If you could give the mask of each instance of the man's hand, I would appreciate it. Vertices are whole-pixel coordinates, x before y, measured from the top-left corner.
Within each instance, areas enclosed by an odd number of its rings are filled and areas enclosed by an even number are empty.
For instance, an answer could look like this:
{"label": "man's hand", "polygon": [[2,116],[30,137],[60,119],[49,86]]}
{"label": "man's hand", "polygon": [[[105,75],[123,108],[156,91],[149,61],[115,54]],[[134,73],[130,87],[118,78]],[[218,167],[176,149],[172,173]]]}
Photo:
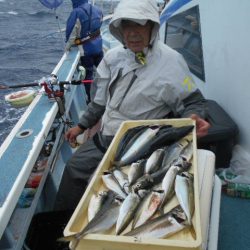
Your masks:
{"label": "man's hand", "polygon": [[85,131],[78,126],[75,127],[71,128],[65,133],[65,138],[68,142],[69,140],[69,143],[75,143],[76,141],[76,137],[80,134],[84,132]]}
{"label": "man's hand", "polygon": [[208,122],[197,115],[195,114],[193,114],[189,117],[192,119],[196,121],[196,130],[197,138],[203,137],[203,136],[207,135],[208,131],[208,129],[209,129],[211,125]]}

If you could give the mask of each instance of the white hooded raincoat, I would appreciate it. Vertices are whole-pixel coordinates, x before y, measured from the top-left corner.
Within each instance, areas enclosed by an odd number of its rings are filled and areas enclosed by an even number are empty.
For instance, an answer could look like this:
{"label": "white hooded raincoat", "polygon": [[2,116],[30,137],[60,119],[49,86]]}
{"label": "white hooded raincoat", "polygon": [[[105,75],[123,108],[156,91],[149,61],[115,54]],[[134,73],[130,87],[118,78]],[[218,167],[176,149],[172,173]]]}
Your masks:
{"label": "white hooded raincoat", "polygon": [[[195,113],[202,117],[204,110],[202,106],[203,98],[199,91],[196,88],[187,65],[182,56],[159,40],[158,32],[159,30],[159,19],[158,8],[155,1],[149,0],[122,0],[119,4],[110,23],[110,31],[123,45],[124,43],[120,25],[122,20],[126,19],[141,23],[145,23],[146,20],[151,20],[154,24],[150,42],[151,46],[147,50],[146,57],[147,65],[141,65],[135,61],[135,54],[128,49],[122,46],[117,47],[107,52],[104,58],[98,67],[97,72],[98,73],[97,90],[93,104],[89,105],[89,109],[82,118],[80,124],[85,128],[93,126],[100,117],[97,116],[102,115],[102,135],[114,136],[121,123],[126,120],[155,119],[167,118],[170,112],[176,116],[186,117],[192,113]],[[198,91],[199,101],[195,100],[189,107],[185,107],[185,99],[190,103],[190,96],[195,96]]]}

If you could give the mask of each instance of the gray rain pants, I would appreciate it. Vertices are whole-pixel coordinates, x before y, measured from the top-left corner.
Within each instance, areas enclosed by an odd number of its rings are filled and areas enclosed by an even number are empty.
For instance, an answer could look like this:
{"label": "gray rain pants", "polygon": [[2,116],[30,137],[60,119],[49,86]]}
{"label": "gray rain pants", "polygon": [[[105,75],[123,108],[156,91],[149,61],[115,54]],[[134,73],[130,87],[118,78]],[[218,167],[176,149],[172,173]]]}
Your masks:
{"label": "gray rain pants", "polygon": [[107,149],[112,140],[113,137],[105,137],[98,134],[91,138],[79,147],[70,160],[66,164],[62,178],[56,198],[54,209],[57,210],[68,210],[75,209],[81,198],[87,186],[89,181],[97,167],[104,155],[104,149]]}

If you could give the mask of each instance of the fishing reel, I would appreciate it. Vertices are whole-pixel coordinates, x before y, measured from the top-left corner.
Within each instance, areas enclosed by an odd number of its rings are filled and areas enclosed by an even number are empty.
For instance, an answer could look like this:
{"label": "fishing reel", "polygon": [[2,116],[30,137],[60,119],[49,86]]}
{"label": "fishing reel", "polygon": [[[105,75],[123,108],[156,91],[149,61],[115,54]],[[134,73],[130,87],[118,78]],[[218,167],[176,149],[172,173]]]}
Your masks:
{"label": "fishing reel", "polygon": [[59,80],[57,76],[58,75],[52,74],[48,77],[43,79],[42,80],[39,85],[44,87],[44,89],[49,99],[62,98],[64,97],[64,93],[65,89],[68,89],[68,86],[71,85],[79,85],[85,82],[92,82],[92,80],[84,80],[86,75],[86,71],[84,67],[80,65],[78,67],[78,76],[79,80],[67,81],[59,81]]}
{"label": "fishing reel", "polygon": [[63,83],[59,82],[58,78],[55,74],[51,74],[50,76],[43,81],[40,85],[43,86],[45,91],[48,96],[49,99],[62,98],[63,98],[64,94],[64,88]]}
{"label": "fishing reel", "polygon": [[51,75],[40,83],[40,85],[44,87],[45,92],[47,95],[49,100],[51,100],[56,101],[58,105],[60,117],[61,116],[64,114],[65,110],[64,90],[65,90],[63,82],[59,82],[58,78],[55,74],[51,74]]}

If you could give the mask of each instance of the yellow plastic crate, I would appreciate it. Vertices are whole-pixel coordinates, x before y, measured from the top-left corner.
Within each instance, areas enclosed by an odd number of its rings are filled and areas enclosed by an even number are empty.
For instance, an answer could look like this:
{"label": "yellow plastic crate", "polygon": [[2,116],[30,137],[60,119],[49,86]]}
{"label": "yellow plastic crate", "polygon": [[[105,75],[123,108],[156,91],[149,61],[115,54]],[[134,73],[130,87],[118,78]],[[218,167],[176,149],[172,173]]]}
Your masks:
{"label": "yellow plastic crate", "polygon": [[[192,221],[193,223],[193,227],[181,231],[171,236],[164,239],[149,239],[132,237],[132,236],[115,235],[115,226],[107,232],[98,234],[89,234],[83,237],[78,244],[76,249],[87,250],[169,250],[178,250],[183,249],[188,250],[201,249],[202,245],[200,212],[198,187],[197,156],[196,131],[194,127],[193,132],[188,135],[187,138],[193,141],[193,153],[192,166],[190,170],[188,170],[194,174],[195,210]],[[64,236],[69,236],[81,231],[85,227],[88,222],[87,217],[88,204],[92,195],[97,192],[106,189],[101,178],[103,171],[109,169],[114,158],[119,142],[126,131],[130,128],[142,125],[168,124],[177,127],[189,125],[195,125],[195,121],[188,119],[173,119],[151,120],[145,120],[129,121],[123,122],[98,167],[89,185],[74,212],[64,231]],[[178,204],[177,200],[175,197],[167,204],[167,210]],[[129,231],[130,224],[124,232]]]}

